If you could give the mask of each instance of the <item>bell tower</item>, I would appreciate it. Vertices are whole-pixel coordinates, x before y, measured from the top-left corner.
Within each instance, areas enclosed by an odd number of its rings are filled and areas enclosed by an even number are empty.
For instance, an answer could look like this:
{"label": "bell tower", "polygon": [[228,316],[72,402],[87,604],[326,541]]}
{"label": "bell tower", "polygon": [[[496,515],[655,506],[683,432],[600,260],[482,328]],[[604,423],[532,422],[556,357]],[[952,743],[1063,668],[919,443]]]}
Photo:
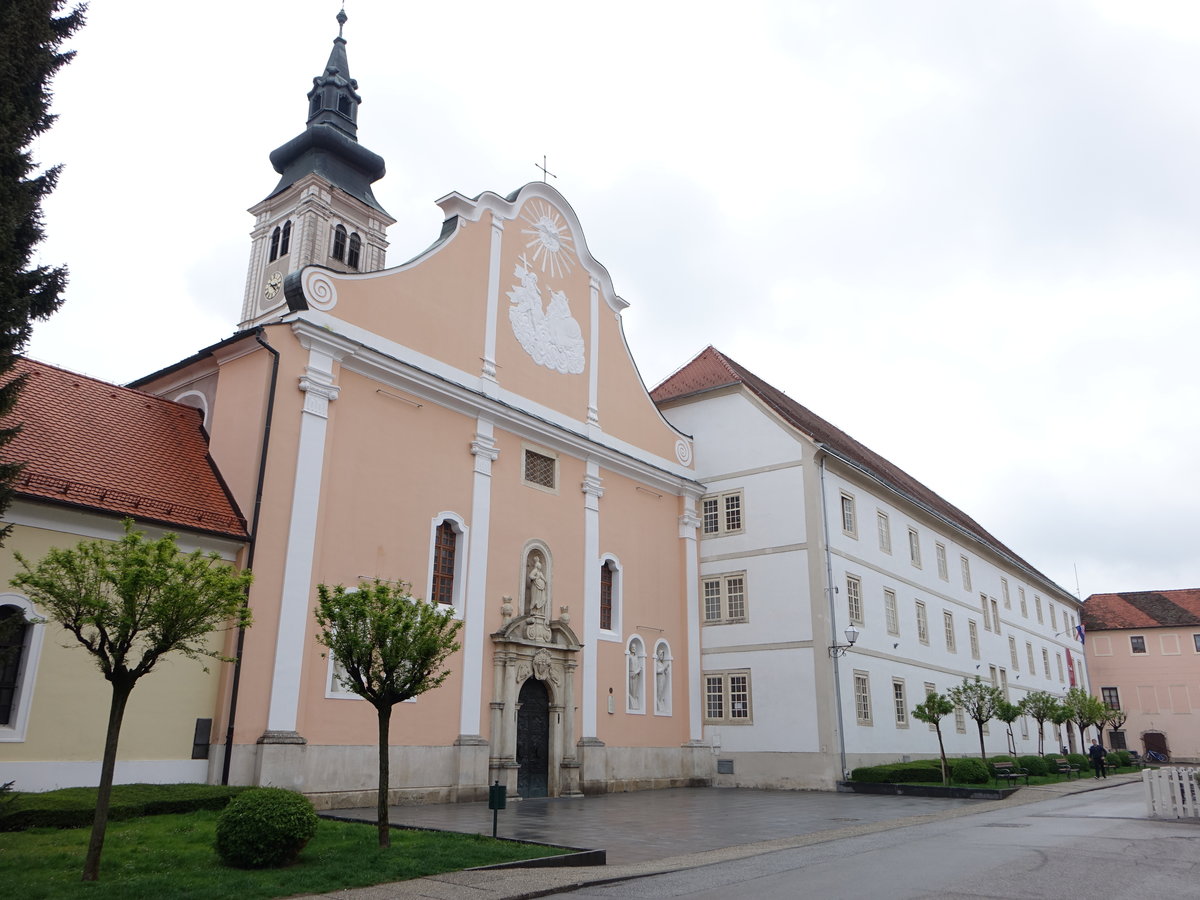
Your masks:
{"label": "bell tower", "polygon": [[286,307],[282,285],[284,277],[306,265],[316,264],[344,272],[372,272],[384,268],[387,248],[386,229],[395,222],[374,197],[371,185],[385,175],[384,159],[357,142],[357,116],[361,101],[356,80],[350,77],[343,28],[348,19],[343,8],[338,14],[339,32],[323,72],[315,78],[308,94],[306,130],[269,154],[272,166],[281,177],[271,194],[248,211],[256,216],[240,327],[246,328],[277,317]]}

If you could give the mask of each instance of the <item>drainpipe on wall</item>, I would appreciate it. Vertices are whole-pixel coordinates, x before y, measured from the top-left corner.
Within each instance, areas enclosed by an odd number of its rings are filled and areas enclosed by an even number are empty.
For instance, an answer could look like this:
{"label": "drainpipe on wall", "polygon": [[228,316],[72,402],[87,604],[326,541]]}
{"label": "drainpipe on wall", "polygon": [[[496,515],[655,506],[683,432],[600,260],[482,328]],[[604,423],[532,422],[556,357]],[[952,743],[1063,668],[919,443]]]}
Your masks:
{"label": "drainpipe on wall", "polygon": [[[260,459],[250,531],[250,540],[245,567],[252,572],[264,490],[267,456],[269,447],[280,358],[279,351],[268,344],[264,337],[264,329],[260,326],[256,329],[255,340],[273,357],[266,412],[260,451]],[[228,785],[231,761],[245,639],[245,626],[239,628],[230,698],[221,784]],[[249,602],[247,594],[245,604]]]}
{"label": "drainpipe on wall", "polygon": [[[828,454],[823,444],[819,444],[817,449],[820,477],[820,494],[826,575],[826,591],[829,603],[831,638],[831,645],[837,643],[837,615],[831,551],[829,538],[828,515],[825,487],[825,459]],[[840,677],[839,656],[832,657],[841,776],[844,780],[848,778]]]}

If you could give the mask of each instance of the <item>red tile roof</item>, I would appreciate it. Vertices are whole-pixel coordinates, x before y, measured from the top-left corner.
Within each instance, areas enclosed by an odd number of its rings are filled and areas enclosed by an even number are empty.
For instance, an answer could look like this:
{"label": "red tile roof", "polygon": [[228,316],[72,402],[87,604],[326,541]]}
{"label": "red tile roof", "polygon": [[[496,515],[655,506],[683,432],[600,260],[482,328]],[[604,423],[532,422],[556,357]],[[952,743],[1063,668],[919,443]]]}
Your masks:
{"label": "red tile roof", "polygon": [[1183,626],[1200,625],[1200,588],[1176,590],[1095,594],[1088,597],[1084,604],[1082,618],[1087,631],[1115,630],[1134,628]]}
{"label": "red tile roof", "polygon": [[18,359],[14,371],[27,377],[15,409],[3,424],[22,423],[21,432],[0,451],[0,460],[26,462],[14,488],[18,496],[125,516],[175,527],[246,539],[246,524],[210,457],[198,410],[27,359]]}
{"label": "red tile roof", "polygon": [[652,400],[659,403],[731,385],[742,385],[789,424],[818,444],[824,445],[833,454],[877,479],[915,504],[928,510],[1013,562],[1033,577],[1069,596],[1067,592],[1018,556],[984,529],[977,522],[896,466],[743,367],[710,345],[690,362],[670,376],[651,392]]}

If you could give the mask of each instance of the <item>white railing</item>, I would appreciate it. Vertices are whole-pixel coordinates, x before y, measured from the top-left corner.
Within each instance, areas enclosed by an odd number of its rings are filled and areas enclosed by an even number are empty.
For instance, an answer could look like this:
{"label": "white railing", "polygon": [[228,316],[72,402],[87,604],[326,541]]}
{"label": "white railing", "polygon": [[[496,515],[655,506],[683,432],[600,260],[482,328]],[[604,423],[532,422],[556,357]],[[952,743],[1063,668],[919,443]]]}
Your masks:
{"label": "white railing", "polygon": [[1148,814],[1153,817],[1168,818],[1200,817],[1200,769],[1191,767],[1163,767],[1142,771]]}

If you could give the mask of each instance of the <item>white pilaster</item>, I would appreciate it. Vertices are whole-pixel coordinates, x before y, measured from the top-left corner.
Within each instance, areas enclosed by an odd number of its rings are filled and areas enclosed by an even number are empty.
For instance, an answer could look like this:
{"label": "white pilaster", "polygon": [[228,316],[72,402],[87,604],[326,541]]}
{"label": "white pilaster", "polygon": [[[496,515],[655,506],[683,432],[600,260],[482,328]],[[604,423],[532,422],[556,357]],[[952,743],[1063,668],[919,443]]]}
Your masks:
{"label": "white pilaster", "polygon": [[481,735],[483,667],[486,611],[486,589],[490,527],[491,477],[492,462],[499,456],[493,436],[493,422],[479,418],[475,437],[470,446],[474,461],[471,520],[470,525],[466,589],[464,593],[462,687],[459,730],[462,735]]}
{"label": "white pilaster", "polygon": [[493,211],[491,225],[491,239],[488,282],[487,307],[485,326],[485,345],[482,363],[482,378],[492,381],[497,381],[496,354],[497,328],[501,272],[500,268],[504,220]]}
{"label": "white pilaster", "polygon": [[583,637],[584,646],[582,672],[582,728],[584,737],[597,737],[598,679],[597,652],[600,627],[600,583],[599,579],[600,553],[599,543],[600,523],[599,501],[604,492],[597,462],[589,460],[581,487],[584,497],[584,550],[583,557],[586,562],[583,613],[584,620]]}
{"label": "white pilaster", "polygon": [[598,381],[600,334],[599,322],[600,312],[600,296],[599,283],[593,277],[590,281],[590,336],[589,395],[587,415],[588,425],[599,426],[598,399]]}
{"label": "white pilaster", "polygon": [[688,646],[688,689],[689,735],[691,741],[700,741],[703,737],[703,727],[701,685],[701,649],[699,599],[699,567],[697,533],[701,520],[695,510],[696,498],[689,495],[684,497],[685,511],[679,518],[679,535],[682,541],[684,564],[686,596]]}

